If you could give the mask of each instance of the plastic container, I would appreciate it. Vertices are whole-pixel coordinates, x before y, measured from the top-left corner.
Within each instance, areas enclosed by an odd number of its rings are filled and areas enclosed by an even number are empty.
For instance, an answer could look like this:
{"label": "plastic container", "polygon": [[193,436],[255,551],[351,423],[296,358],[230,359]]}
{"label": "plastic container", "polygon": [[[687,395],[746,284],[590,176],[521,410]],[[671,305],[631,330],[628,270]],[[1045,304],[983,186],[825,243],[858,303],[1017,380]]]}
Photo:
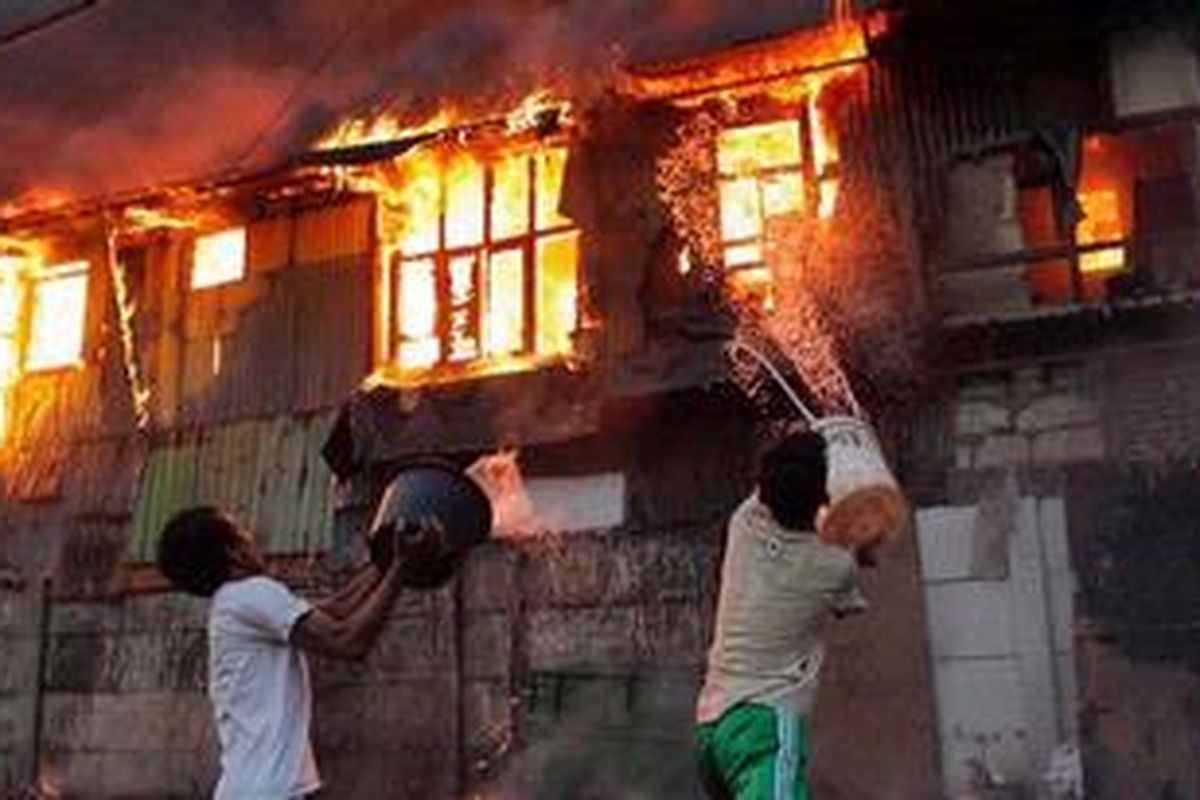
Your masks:
{"label": "plastic container", "polygon": [[395,528],[404,526],[415,534],[422,519],[437,519],[444,532],[436,546],[418,548],[408,552],[403,574],[403,584],[416,589],[434,589],[443,585],[453,576],[471,548],[487,539],[492,529],[492,507],[486,494],[472,479],[450,466],[437,464],[415,464],[401,469],[393,478],[384,493],[369,531],[369,542],[372,560],[382,569],[390,565]]}
{"label": "plastic container", "polygon": [[853,416],[835,416],[816,420],[811,427],[826,440],[828,469],[827,489],[831,502],[818,523],[818,533],[824,541],[843,546],[858,548],[871,546],[895,538],[907,528],[909,520],[908,504],[884,458],[878,440],[869,425]]}

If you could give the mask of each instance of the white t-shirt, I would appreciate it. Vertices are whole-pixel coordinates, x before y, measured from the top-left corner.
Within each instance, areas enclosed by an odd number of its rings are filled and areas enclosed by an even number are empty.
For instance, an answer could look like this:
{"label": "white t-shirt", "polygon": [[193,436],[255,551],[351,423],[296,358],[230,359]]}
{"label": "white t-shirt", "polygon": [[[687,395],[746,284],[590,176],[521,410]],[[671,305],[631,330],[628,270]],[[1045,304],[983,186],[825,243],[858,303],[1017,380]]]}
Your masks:
{"label": "white t-shirt", "polygon": [[214,794],[215,800],[285,800],[315,791],[321,785],[309,739],[311,711],[311,687],[305,656],[288,641],[291,628],[312,606],[276,580],[261,575],[224,583],[213,596],[208,622],[209,654],[209,695],[213,706],[221,752],[221,776]]}
{"label": "white t-shirt", "polygon": [[780,705],[803,715],[812,711],[824,654],[818,634],[821,621],[827,612],[852,612],[866,607],[866,601],[857,587],[855,558],[846,550],[824,544],[813,532],[784,529],[754,494],[735,511],[729,523],[713,641],[708,656],[707,669],[695,716],[700,723],[712,722],[738,703],[750,702]]}

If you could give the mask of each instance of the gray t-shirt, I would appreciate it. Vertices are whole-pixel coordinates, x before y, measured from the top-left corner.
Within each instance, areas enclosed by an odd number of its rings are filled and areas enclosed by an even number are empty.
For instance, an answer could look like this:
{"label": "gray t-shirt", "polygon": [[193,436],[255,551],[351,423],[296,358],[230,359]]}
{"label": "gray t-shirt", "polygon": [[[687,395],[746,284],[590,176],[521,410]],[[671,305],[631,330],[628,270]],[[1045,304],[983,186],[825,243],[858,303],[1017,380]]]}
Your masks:
{"label": "gray t-shirt", "polygon": [[737,703],[756,702],[782,705],[806,715],[814,704],[823,652],[817,632],[825,612],[851,612],[866,608],[866,600],[856,586],[857,567],[850,551],[825,544],[813,532],[788,530],[779,525],[765,505],[752,495],[734,513],[729,524],[713,643],[710,648],[704,684],[696,707],[697,722],[712,722]]}

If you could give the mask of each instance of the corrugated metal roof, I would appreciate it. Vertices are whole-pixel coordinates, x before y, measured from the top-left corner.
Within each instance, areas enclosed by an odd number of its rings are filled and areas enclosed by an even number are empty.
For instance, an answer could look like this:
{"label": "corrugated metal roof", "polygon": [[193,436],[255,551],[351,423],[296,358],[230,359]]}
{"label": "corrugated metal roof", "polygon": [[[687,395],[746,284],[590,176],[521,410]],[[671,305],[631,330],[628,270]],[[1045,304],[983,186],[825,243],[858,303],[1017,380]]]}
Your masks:
{"label": "corrugated metal roof", "polygon": [[309,554],[329,544],[333,517],[333,477],[319,453],[334,419],[333,411],[310,417],[285,416],[236,423],[187,434],[151,450],[135,503],[130,555],[135,562],[152,561],[159,531],[168,518],[178,510],[198,504],[218,504],[230,510],[254,531],[264,552],[279,554]]}

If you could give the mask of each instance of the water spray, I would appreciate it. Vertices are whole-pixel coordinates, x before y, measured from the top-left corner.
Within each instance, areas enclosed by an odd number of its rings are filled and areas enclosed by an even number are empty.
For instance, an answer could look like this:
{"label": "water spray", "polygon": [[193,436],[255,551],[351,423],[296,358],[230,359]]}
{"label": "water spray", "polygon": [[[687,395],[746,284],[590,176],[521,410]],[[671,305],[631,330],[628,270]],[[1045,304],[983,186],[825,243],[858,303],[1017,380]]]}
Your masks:
{"label": "water spray", "polygon": [[851,415],[819,416],[811,410],[769,357],[758,348],[739,337],[727,346],[727,354],[732,361],[748,357],[754,360],[776,384],[804,419],[809,428],[825,438],[828,467],[827,488],[831,503],[818,522],[818,534],[828,542],[852,548],[869,548],[898,536],[907,526],[909,515],[908,505],[886,461],[874,432],[857,411]]}

